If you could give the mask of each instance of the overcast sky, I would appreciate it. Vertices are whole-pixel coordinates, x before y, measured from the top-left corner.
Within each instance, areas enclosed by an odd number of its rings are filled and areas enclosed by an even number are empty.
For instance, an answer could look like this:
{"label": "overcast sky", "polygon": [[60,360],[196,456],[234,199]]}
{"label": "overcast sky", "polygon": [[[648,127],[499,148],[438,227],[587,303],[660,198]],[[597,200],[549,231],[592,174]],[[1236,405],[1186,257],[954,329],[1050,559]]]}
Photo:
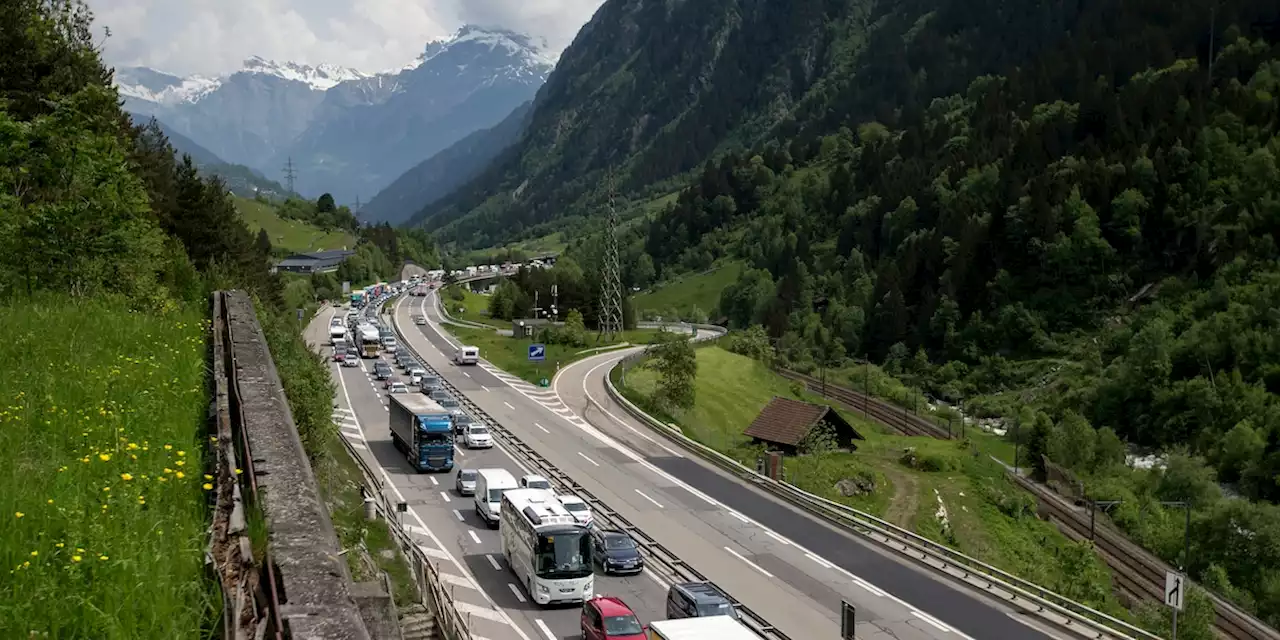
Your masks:
{"label": "overcast sky", "polygon": [[235,71],[248,56],[310,64],[331,63],[371,72],[402,66],[418,55],[427,41],[448,36],[464,23],[497,26],[544,38],[556,54],[566,46],[604,0],[87,0],[96,15],[95,30],[111,29],[105,44],[105,59],[112,66],[147,66],[178,74],[219,74]]}

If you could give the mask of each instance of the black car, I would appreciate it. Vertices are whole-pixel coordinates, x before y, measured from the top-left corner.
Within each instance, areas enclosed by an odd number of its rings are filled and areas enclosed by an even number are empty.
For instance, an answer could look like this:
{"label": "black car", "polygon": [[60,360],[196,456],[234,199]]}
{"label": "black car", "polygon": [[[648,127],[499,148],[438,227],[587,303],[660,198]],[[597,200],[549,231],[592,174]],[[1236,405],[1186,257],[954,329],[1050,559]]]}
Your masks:
{"label": "black car", "polygon": [[669,589],[666,604],[666,619],[678,619],[696,617],[705,617],[726,615],[735,618],[739,617],[731,599],[714,584],[707,582],[674,583]]}
{"label": "black car", "polygon": [[385,380],[390,378],[394,374],[390,366],[382,362],[378,362],[375,366],[375,375],[377,380]]}
{"label": "black car", "polygon": [[644,561],[636,544],[632,538],[624,532],[616,530],[593,529],[591,533],[593,540],[593,551],[594,561],[601,566],[605,574],[638,574],[644,570]]}

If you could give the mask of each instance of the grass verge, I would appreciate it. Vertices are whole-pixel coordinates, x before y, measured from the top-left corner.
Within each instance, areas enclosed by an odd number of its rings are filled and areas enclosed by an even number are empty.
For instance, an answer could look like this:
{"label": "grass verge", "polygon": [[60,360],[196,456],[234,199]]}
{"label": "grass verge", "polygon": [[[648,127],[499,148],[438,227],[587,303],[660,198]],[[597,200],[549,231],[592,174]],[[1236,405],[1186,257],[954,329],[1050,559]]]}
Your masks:
{"label": "grass verge", "polygon": [[442,304],[447,305],[450,316],[455,319],[500,328],[510,328],[510,323],[498,320],[494,320],[488,315],[489,297],[472,291],[467,286],[457,285],[450,285],[440,292]]}
{"label": "grass verge", "polygon": [[625,331],[613,344],[595,343],[596,334],[590,332],[586,346],[574,346],[555,344],[546,344],[545,362],[531,362],[528,358],[528,348],[534,341],[503,336],[493,331],[469,328],[445,324],[441,326],[465,344],[479,347],[481,357],[507,372],[536,385],[543,376],[549,380],[555,375],[558,367],[563,367],[574,361],[608,350],[586,351],[602,347],[620,348],[631,345],[650,344],[656,340],[659,330],[653,329],[638,329]]}
{"label": "grass verge", "polygon": [[[983,454],[975,455],[968,443],[891,435],[854,412],[839,411],[865,438],[853,452],[836,452],[790,457],[784,461],[788,481],[805,490],[873,514],[1077,600],[1117,615],[1128,615],[1112,595],[1110,572],[1087,544],[1070,542],[1052,525],[1036,518],[1034,500],[1007,480],[1001,466]],[[699,368],[696,383],[696,404],[691,410],[668,414],[655,408],[649,399],[658,384],[657,372],[642,366],[626,373],[622,392],[658,418],[678,424],[687,436],[751,466],[764,447],[752,445],[742,433],[774,395],[821,403],[820,399],[754,360],[713,346],[697,350]],[[844,496],[835,485],[846,478],[874,488],[860,495]],[[914,449],[914,464],[903,464],[905,449]],[[615,385],[623,380],[615,374]]]}
{"label": "grass verge", "polygon": [[678,316],[686,315],[695,307],[710,315],[717,308],[721,293],[727,286],[736,282],[744,267],[742,262],[729,262],[712,271],[698,274],[685,275],[651,290],[637,294],[632,299],[632,307],[642,314],[652,312],[669,316],[673,313]]}
{"label": "grass verge", "polygon": [[198,308],[153,315],[131,312],[125,304],[45,298],[0,308],[0,322],[8,338],[0,343],[0,395],[0,517],[0,626],[6,637],[169,639],[208,637],[222,605],[215,583],[206,579],[203,565],[208,513],[201,479],[208,400],[205,374],[206,324]]}
{"label": "grass verge", "polygon": [[[349,552],[344,555],[353,578],[357,582],[378,580],[380,570],[389,573],[397,605],[419,602],[416,585],[408,565],[383,521],[369,522],[363,519],[363,500],[359,489],[363,480],[359,467],[347,452],[332,418],[333,404],[336,391],[326,360],[308,348],[303,333],[305,325],[298,323],[291,313],[272,315],[259,308],[259,317],[288,398],[295,421],[343,550],[363,548],[368,554]],[[315,310],[311,307],[303,316],[308,319]]]}

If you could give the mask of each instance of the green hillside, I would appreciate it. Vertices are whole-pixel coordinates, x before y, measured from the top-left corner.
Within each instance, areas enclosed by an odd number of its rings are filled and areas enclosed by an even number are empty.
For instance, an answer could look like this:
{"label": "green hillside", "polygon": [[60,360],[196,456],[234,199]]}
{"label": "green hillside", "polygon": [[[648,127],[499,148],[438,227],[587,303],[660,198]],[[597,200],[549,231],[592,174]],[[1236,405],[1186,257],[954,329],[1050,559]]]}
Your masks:
{"label": "green hillside", "polygon": [[632,297],[632,305],[643,318],[659,314],[665,318],[677,317],[702,322],[714,318],[722,291],[737,280],[744,267],[742,262],[727,262],[708,271],[681,276]]}
{"label": "green hillside", "polygon": [[244,221],[255,234],[261,229],[266,230],[273,247],[279,252],[296,253],[347,248],[354,248],[356,237],[350,233],[339,231],[326,231],[301,221],[281,219],[276,205],[241,197],[234,197],[235,205]]}

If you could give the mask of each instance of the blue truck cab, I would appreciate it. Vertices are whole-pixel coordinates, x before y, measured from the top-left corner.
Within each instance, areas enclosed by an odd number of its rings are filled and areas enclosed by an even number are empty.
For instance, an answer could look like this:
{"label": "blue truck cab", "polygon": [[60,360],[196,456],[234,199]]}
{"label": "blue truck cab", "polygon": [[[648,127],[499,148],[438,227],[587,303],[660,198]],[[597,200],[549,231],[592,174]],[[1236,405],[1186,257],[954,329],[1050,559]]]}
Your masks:
{"label": "blue truck cab", "polygon": [[418,472],[447,472],[452,470],[454,465],[454,439],[451,413],[429,398],[420,394],[390,394],[389,421],[392,438],[397,449],[404,453],[409,464]]}

